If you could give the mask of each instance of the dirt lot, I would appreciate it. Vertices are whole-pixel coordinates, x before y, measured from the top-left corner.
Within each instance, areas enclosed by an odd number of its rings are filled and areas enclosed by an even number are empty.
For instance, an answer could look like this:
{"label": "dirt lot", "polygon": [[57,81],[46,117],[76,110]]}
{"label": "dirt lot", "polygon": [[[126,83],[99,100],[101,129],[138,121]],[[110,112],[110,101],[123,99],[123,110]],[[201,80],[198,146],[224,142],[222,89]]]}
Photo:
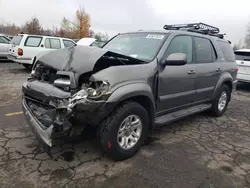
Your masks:
{"label": "dirt lot", "polygon": [[1,87],[0,94],[0,175],[0,187],[22,187],[26,188],[33,187],[82,187],[86,188],[90,187],[117,188],[127,187],[132,188],[142,187],[179,188],[241,188],[250,187],[250,85],[240,85],[232,100],[228,110],[224,116],[217,119],[206,115],[205,113],[193,116],[155,130],[137,155],[131,159],[121,162],[115,162],[108,159],[98,146],[95,140],[89,137],[70,143],[60,143],[52,149],[52,158],[47,155],[41,148],[24,120],[21,110],[21,86],[28,74],[22,66],[12,63],[0,63],[0,83]]}

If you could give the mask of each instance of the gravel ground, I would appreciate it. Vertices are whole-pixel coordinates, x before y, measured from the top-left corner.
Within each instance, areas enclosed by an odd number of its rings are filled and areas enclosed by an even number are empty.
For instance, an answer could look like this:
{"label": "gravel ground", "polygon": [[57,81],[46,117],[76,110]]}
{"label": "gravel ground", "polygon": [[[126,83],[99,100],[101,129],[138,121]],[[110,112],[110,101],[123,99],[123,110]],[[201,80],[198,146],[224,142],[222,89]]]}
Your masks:
{"label": "gravel ground", "polygon": [[142,187],[147,188],[151,187],[192,188],[243,188],[250,187],[250,85],[241,85],[235,93],[227,111],[223,117],[217,118],[210,117],[204,113],[193,116],[165,126],[154,131],[138,154],[133,158],[120,162],[115,162],[109,159],[100,149],[94,138],[88,137],[72,142],[59,142],[52,150],[52,157],[48,156],[40,147],[27,125],[22,115],[5,116],[5,113],[20,111],[21,87],[29,73],[22,66],[12,63],[0,63],[0,82],[1,86],[0,97],[0,102],[2,113],[0,113],[0,188],[22,187],[26,188],[33,187],[74,187],[123,188],[127,187],[132,188]]}

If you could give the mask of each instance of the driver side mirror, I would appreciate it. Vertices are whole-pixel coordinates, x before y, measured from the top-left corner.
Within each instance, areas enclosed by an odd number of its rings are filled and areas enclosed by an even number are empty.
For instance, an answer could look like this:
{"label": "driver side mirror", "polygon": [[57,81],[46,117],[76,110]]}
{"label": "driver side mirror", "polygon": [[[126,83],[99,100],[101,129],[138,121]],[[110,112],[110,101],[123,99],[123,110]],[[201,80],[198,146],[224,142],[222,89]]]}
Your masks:
{"label": "driver side mirror", "polygon": [[168,59],[163,60],[161,64],[164,66],[169,66],[167,65],[174,66],[179,66],[187,64],[187,58],[186,54],[182,53],[172,53],[174,54],[170,54],[167,58]]}

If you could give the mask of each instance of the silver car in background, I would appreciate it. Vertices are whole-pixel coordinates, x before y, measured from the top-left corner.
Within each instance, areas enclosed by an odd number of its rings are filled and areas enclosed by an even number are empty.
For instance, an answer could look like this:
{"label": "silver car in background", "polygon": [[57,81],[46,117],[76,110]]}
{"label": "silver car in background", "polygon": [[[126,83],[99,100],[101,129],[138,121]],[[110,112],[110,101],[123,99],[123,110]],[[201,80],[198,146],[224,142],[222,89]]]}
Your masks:
{"label": "silver car in background", "polygon": [[9,38],[2,34],[0,34],[0,60],[3,59],[7,59],[7,56],[9,52],[10,40]]}

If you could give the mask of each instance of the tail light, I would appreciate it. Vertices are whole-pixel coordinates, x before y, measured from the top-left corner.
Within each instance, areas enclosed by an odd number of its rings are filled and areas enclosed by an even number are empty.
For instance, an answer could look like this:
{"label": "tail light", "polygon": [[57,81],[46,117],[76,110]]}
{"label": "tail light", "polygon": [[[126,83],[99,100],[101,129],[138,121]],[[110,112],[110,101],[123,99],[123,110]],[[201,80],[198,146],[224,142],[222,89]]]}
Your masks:
{"label": "tail light", "polygon": [[239,68],[237,65],[236,70],[237,73],[239,69]]}
{"label": "tail light", "polygon": [[18,55],[21,56],[23,55],[23,50],[20,48],[18,48]]}

